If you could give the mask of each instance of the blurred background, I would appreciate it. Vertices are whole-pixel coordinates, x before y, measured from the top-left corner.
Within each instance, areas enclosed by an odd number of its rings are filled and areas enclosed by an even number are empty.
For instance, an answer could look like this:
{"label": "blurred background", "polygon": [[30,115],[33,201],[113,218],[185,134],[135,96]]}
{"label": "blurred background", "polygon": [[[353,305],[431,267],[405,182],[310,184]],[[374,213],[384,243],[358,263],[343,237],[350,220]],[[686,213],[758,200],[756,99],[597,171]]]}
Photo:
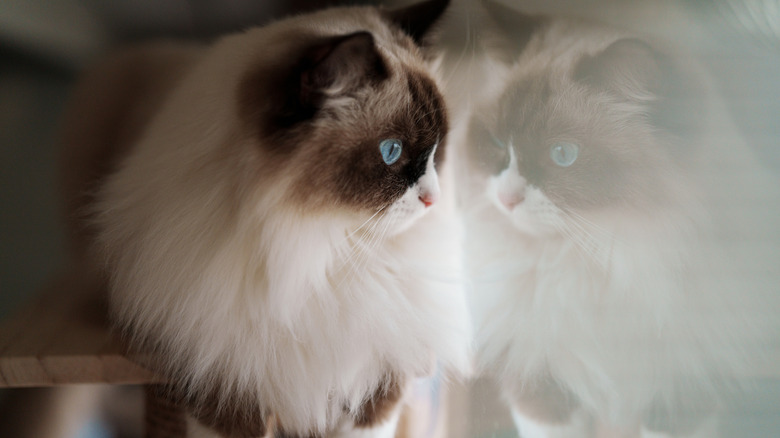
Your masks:
{"label": "blurred background", "polygon": [[[56,181],[57,133],[59,120],[71,88],[80,71],[105,52],[134,41],[160,37],[176,37],[208,39],[225,32],[240,30],[290,14],[342,2],[301,0],[1,0],[0,13],[0,320],[8,315],[47,281],[65,262]],[[674,40],[696,53],[709,65],[739,127],[763,162],[780,173],[780,3],[776,0],[662,0],[650,1],[504,0],[519,10],[584,16]],[[780,384],[769,379],[736,411],[723,436],[759,437],[780,435],[780,420],[776,406],[780,406]],[[513,436],[511,431],[503,431],[487,408],[475,407],[474,412],[491,432],[488,436]],[[107,436],[93,424],[80,432],[79,438]],[[0,401],[10,393],[0,391]]]}

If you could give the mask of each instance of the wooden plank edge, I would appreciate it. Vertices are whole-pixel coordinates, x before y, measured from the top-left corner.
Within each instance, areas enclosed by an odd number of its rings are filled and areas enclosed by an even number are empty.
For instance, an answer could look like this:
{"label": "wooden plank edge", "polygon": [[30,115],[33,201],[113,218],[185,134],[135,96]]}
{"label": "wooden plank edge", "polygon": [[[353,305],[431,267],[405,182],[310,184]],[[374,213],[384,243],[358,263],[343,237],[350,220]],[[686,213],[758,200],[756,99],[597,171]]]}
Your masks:
{"label": "wooden plank edge", "polygon": [[164,383],[165,380],[121,355],[102,355],[100,356],[53,356],[41,358],[37,357],[5,357],[0,364],[0,387],[10,388],[25,387],[43,387],[73,384],[135,384]]}

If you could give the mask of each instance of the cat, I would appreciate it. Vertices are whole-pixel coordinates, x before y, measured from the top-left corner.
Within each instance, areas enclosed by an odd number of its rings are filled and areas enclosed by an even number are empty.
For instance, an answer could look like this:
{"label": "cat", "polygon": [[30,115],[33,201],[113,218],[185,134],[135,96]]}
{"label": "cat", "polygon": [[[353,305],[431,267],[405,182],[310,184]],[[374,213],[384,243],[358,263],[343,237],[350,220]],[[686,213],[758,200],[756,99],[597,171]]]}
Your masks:
{"label": "cat", "polygon": [[[705,75],[692,59],[661,43],[630,32],[572,18],[525,15],[497,3],[483,2],[484,8],[469,16],[477,23],[468,38],[453,45],[440,63],[449,82],[444,94],[459,101],[450,152],[458,161],[460,206],[466,229],[465,251],[479,371],[497,379],[522,437],[716,436],[716,413],[720,399],[739,389],[739,377],[749,375],[777,328],[771,309],[777,309],[777,234],[761,204],[776,205],[778,183],[758,166],[728,120]],[[464,60],[479,59],[477,68],[463,68]]]}
{"label": "cat", "polygon": [[223,38],[208,46],[169,44],[148,46],[126,52],[88,74],[76,96],[66,132],[65,188],[75,254],[93,254],[105,264],[111,319],[127,340],[134,357],[171,382],[163,396],[188,407],[190,431],[225,436],[392,437],[406,390],[416,376],[429,375],[437,365],[455,377],[469,371],[469,318],[459,278],[450,184],[444,164],[450,123],[436,79],[429,69],[422,45],[449,2],[432,0],[392,11],[373,7],[342,7],[296,16]]}

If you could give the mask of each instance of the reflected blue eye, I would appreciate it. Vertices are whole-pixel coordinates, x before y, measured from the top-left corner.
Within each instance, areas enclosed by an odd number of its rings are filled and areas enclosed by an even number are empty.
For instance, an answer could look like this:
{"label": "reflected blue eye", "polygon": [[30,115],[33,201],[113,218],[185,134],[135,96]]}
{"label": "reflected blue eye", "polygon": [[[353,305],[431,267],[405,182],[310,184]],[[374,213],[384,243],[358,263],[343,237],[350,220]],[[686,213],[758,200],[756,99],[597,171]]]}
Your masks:
{"label": "reflected blue eye", "polygon": [[396,162],[400,158],[402,150],[402,144],[401,140],[397,139],[385,139],[380,142],[379,148],[383,159],[386,164],[390,165]]}
{"label": "reflected blue eye", "polygon": [[550,156],[554,163],[562,167],[569,167],[576,161],[579,151],[579,147],[577,144],[566,142],[555,142],[550,149]]}
{"label": "reflected blue eye", "polygon": [[499,139],[494,135],[491,132],[490,136],[493,143],[497,148],[502,149],[502,150],[507,148],[507,147],[506,143],[505,143]]}

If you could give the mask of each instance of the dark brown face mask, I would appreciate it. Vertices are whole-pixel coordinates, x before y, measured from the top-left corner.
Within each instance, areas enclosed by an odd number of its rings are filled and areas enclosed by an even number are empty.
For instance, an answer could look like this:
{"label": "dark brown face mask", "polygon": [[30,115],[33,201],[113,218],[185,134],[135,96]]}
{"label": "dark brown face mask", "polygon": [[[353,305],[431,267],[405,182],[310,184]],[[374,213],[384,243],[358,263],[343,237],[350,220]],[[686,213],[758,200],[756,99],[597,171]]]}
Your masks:
{"label": "dark brown face mask", "polygon": [[[325,37],[304,36],[296,42],[285,65],[263,66],[246,74],[237,88],[239,111],[242,121],[255,136],[258,144],[278,165],[271,169],[289,168],[300,174],[293,186],[294,202],[308,209],[337,206],[374,212],[391,204],[398,199],[424,175],[428,158],[436,149],[435,165],[445,157],[448,123],[445,102],[432,78],[426,72],[418,45],[448,2],[435,1],[381,14],[400,49],[408,52],[406,60],[389,59],[390,54],[379,49],[375,35],[368,31]],[[405,65],[416,58],[417,64]]]}

